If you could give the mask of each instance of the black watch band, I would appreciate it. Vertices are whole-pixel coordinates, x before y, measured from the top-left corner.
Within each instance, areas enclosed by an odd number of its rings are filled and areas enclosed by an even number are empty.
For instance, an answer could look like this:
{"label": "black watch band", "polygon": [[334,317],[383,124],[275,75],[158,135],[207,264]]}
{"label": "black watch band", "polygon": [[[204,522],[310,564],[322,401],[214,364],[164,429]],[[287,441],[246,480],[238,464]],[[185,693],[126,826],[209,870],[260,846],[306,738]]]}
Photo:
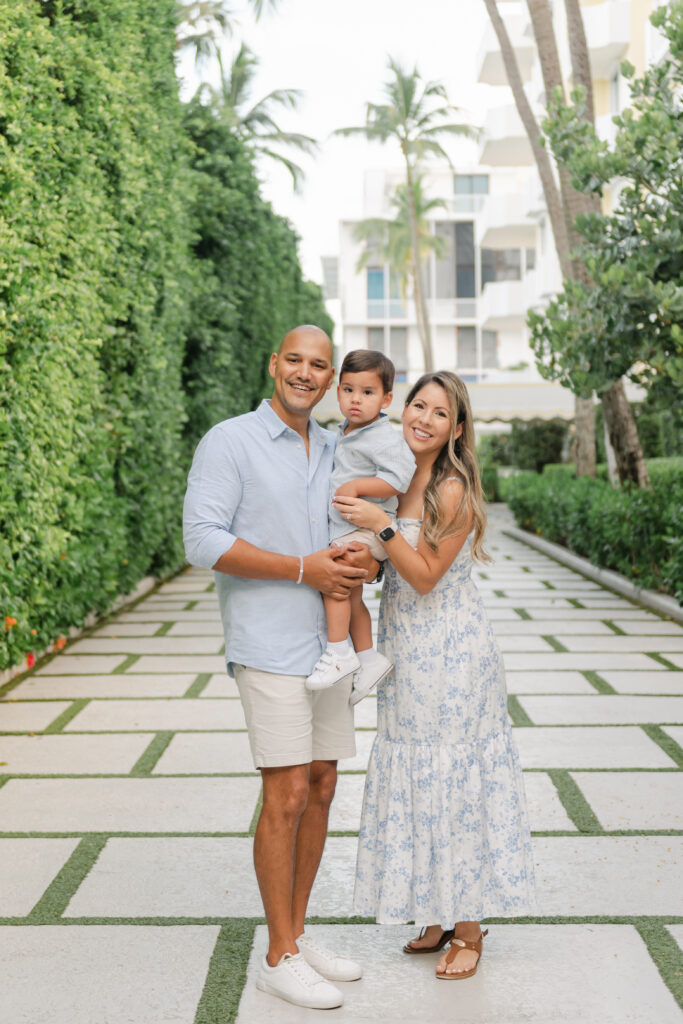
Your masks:
{"label": "black watch band", "polygon": [[373,582],[377,583],[381,582],[384,576],[384,562],[380,560],[379,564],[379,568],[376,576]]}

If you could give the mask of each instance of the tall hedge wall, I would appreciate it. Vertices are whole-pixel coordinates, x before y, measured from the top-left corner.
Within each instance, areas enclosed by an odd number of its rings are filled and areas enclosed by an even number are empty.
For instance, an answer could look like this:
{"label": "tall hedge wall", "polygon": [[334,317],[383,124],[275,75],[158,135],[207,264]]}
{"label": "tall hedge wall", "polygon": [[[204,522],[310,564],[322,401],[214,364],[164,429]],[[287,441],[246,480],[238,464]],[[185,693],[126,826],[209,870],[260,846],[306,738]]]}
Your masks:
{"label": "tall hedge wall", "polygon": [[203,152],[190,116],[179,103],[173,60],[175,0],[1,0],[0,5],[0,670],[44,649],[148,573],[163,574],[181,564],[180,509],[189,454],[200,433],[211,423],[255,403],[262,391],[264,356],[286,325],[321,314],[321,296],[301,281],[293,231],[262,202],[249,158],[237,141],[227,136],[219,147]]}

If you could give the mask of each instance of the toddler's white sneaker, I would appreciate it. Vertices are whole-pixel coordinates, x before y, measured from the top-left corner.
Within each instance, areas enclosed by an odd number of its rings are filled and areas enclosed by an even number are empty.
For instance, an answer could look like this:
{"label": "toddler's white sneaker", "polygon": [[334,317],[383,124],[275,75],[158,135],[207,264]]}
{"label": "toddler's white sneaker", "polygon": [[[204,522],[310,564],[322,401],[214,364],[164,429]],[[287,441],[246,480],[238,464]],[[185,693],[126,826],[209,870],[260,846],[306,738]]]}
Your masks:
{"label": "toddler's white sneaker", "polygon": [[382,679],[389,674],[393,667],[393,663],[381,653],[374,651],[372,657],[362,662],[359,669],[354,675],[353,686],[350,698],[350,704],[355,705],[370,693]]}
{"label": "toddler's white sneaker", "polygon": [[328,648],[324,651],[313,670],[306,680],[306,688],[313,691],[325,689],[330,687],[359,668],[360,663],[353,648],[349,647],[347,654],[336,654]]}

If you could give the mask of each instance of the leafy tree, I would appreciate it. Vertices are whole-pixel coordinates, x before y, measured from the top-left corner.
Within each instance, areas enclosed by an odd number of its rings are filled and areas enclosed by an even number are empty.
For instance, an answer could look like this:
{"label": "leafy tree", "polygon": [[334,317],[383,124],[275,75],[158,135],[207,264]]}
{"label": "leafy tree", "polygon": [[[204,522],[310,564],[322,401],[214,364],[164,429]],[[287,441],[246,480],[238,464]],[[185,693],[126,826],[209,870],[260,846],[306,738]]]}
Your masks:
{"label": "leafy tree", "polygon": [[431,251],[439,257],[444,255],[446,243],[442,237],[431,233],[428,216],[433,210],[446,207],[442,199],[427,199],[423,189],[423,178],[419,175],[413,183],[413,205],[409,200],[408,187],[404,182],[395,189],[391,203],[396,215],[392,218],[367,218],[354,225],[353,233],[355,240],[367,243],[355,269],[360,270],[377,259],[390,265],[392,272],[397,276],[402,296],[406,296],[409,282],[415,295],[417,288],[415,277],[415,262],[412,257],[413,249],[413,236],[410,210],[414,208],[417,222],[418,254],[418,265],[423,267]]}
{"label": "leafy tree", "polygon": [[441,140],[447,137],[475,137],[477,133],[473,126],[449,120],[458,111],[448,100],[445,86],[437,81],[424,82],[416,67],[411,71],[404,68],[391,57],[387,63],[391,75],[384,88],[386,102],[381,104],[368,103],[366,107],[366,122],[364,126],[338,129],[335,133],[344,136],[361,135],[370,140],[385,143],[391,139],[399,144],[404,164],[406,195],[408,202],[411,239],[412,274],[417,322],[423,353],[424,369],[428,372],[434,368],[429,319],[420,260],[420,245],[415,184],[425,159],[434,156],[449,160]]}
{"label": "leafy tree", "polygon": [[511,464],[523,470],[533,470],[539,474],[545,465],[561,462],[563,449],[568,434],[568,424],[563,420],[556,419],[547,421],[533,421],[522,423],[517,422],[513,423],[506,452]]}
{"label": "leafy tree", "polygon": [[[605,395],[623,374],[648,387],[657,376],[666,375],[677,389],[683,384],[683,127],[680,111],[680,92],[683,81],[683,2],[679,0],[668,9],[662,8],[652,16],[653,24],[663,28],[669,41],[670,55],[635,81],[633,68],[625,64],[621,70],[631,81],[632,107],[614,119],[618,132],[612,152],[582,116],[584,97],[580,89],[573,92],[574,107],[556,101],[545,127],[557,158],[569,166],[574,186],[598,197],[616,177],[623,182],[612,213],[591,212],[576,219],[581,242],[579,251],[589,274],[587,280],[566,281],[564,290],[548,307],[543,315],[531,315],[532,343],[545,375],[585,394],[594,389]],[[629,478],[639,479],[634,465]],[[610,438],[614,427],[608,422]]]}

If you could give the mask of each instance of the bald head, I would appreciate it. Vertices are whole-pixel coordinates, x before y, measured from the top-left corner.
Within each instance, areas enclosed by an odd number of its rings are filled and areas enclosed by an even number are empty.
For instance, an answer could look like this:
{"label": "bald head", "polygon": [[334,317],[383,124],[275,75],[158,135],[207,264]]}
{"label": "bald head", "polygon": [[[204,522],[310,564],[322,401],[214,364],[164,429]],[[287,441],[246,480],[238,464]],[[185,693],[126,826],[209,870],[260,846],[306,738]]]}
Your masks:
{"label": "bald head", "polygon": [[280,356],[284,350],[289,350],[291,346],[296,344],[299,339],[313,340],[326,343],[328,347],[328,354],[331,363],[333,358],[333,347],[332,342],[328,335],[320,328],[315,325],[306,324],[297,326],[285,334],[281,342],[277,351]]}

